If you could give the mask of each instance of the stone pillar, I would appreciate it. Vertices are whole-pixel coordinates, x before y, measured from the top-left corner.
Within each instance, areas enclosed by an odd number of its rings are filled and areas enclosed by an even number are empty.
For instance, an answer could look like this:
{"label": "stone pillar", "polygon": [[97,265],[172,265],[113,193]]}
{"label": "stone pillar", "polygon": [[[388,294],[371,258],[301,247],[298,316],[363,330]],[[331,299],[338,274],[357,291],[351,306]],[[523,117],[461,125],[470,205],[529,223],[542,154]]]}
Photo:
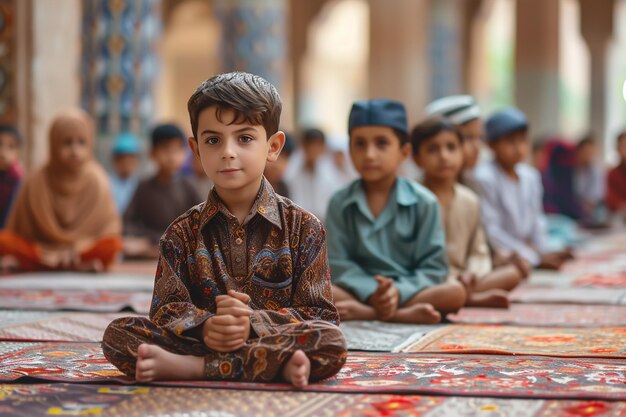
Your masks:
{"label": "stone pillar", "polygon": [[405,104],[411,125],[422,117],[426,105],[430,99],[430,76],[428,46],[429,8],[431,2],[410,0],[393,0],[393,7],[390,7],[389,0],[370,0],[370,53],[369,76],[369,98],[387,98],[399,100]]}
{"label": "stone pillar", "polygon": [[122,131],[132,131],[138,133],[144,133],[151,123],[154,110],[153,86],[157,72],[157,62],[155,47],[161,31],[161,7],[160,0],[83,0],[82,89],[82,106],[96,118],[99,134],[109,136]]}
{"label": "stone pillar", "polygon": [[291,86],[288,79],[287,64],[288,49],[287,38],[288,28],[287,24],[288,8],[285,0],[214,0],[215,13],[222,24],[221,51],[221,57],[223,71],[245,71],[261,76],[273,84],[278,90],[283,102],[283,114],[281,119],[285,122],[293,119]]}
{"label": "stone pillar", "polygon": [[459,6],[458,0],[435,0],[430,2],[430,23],[429,28],[430,48],[429,52],[431,68],[430,87],[430,99],[435,99],[450,95],[464,93],[463,82],[464,65],[462,50],[465,41],[462,36],[463,32],[463,11]]}
{"label": "stone pillar", "polygon": [[590,115],[591,130],[598,139],[604,141],[606,146],[607,105],[608,49],[613,36],[613,18],[615,7],[615,0],[580,0],[581,32],[589,50],[591,67],[590,76],[591,81]]}
{"label": "stone pillar", "polygon": [[526,113],[529,119],[532,136],[548,134],[558,132],[560,128],[559,77],[559,44],[560,2],[555,0],[525,0],[517,2],[516,9],[515,85],[515,94],[517,106]]}
{"label": "stone pillar", "polygon": [[461,38],[460,42],[461,48],[462,91],[478,97],[484,89],[483,85],[486,83],[486,65],[487,57],[486,52],[485,31],[491,7],[493,2],[482,0],[465,0],[462,7]]}

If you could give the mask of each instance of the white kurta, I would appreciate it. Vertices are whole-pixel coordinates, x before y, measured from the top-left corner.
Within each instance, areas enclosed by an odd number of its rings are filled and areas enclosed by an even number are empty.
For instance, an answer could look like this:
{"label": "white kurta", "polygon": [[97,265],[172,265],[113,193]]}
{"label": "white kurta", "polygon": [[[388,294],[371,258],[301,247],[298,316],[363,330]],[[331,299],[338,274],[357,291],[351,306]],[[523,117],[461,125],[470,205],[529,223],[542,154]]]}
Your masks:
{"label": "white kurta", "polygon": [[542,204],[543,190],[540,174],[536,169],[526,164],[516,164],[515,171],[520,179],[516,180],[508,176],[494,160],[479,166],[476,171],[476,179],[480,186],[481,196],[481,211],[484,225],[489,241],[495,248],[510,252],[515,252],[535,266],[540,263],[540,253],[545,251],[547,242],[545,217]]}

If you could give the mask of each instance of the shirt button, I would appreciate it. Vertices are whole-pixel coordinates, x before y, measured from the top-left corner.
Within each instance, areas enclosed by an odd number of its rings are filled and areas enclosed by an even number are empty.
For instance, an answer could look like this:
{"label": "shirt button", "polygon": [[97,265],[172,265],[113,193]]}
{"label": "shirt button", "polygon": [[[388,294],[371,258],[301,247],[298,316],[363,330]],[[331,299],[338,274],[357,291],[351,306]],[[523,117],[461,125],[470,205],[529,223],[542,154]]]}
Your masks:
{"label": "shirt button", "polygon": [[236,244],[241,245],[243,242],[244,241],[240,238],[238,238],[235,240]]}
{"label": "shirt button", "polygon": [[242,262],[242,258],[240,257],[236,257],[235,259],[236,263],[240,263]]}

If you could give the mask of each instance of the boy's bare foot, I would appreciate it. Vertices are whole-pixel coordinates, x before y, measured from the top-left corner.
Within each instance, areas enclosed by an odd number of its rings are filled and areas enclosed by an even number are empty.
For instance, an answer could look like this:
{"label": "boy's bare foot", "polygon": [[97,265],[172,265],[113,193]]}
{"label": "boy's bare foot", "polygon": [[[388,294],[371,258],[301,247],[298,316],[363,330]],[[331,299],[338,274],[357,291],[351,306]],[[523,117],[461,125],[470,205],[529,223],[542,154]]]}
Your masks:
{"label": "boy's bare foot", "polygon": [[343,321],[356,320],[376,320],[377,316],[376,312],[373,307],[362,303],[354,299],[338,301],[335,304],[341,320]]}
{"label": "boy's bare foot", "polygon": [[471,293],[468,298],[466,305],[469,306],[481,307],[504,308],[508,308],[510,304],[507,291],[499,289],[485,290],[487,291],[477,292]]}
{"label": "boy's bare foot", "polygon": [[441,322],[441,315],[430,303],[417,303],[412,305],[400,308],[397,311],[393,321],[399,323],[422,324],[433,324]]}
{"label": "boy's bare foot", "polygon": [[204,358],[202,357],[175,354],[167,351],[156,345],[141,344],[138,349],[135,379],[139,382],[147,382],[159,380],[189,380],[202,379],[204,375]]}
{"label": "boy's bare foot", "polygon": [[283,378],[297,388],[302,388],[309,384],[310,370],[311,366],[310,361],[306,355],[302,350],[296,350],[286,364],[284,366],[282,372]]}

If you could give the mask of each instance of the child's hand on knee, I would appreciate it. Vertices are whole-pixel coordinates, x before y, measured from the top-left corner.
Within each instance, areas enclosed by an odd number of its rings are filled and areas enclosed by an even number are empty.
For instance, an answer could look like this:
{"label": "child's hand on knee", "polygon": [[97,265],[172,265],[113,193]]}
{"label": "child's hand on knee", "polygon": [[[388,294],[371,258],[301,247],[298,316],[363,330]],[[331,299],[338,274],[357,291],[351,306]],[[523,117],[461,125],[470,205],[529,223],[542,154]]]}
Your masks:
{"label": "child's hand on knee", "polygon": [[370,297],[369,302],[375,310],[379,319],[382,320],[389,320],[393,318],[398,308],[399,298],[399,292],[392,279],[378,275],[377,274],[374,278],[375,278],[378,283],[378,287],[374,294]]}

